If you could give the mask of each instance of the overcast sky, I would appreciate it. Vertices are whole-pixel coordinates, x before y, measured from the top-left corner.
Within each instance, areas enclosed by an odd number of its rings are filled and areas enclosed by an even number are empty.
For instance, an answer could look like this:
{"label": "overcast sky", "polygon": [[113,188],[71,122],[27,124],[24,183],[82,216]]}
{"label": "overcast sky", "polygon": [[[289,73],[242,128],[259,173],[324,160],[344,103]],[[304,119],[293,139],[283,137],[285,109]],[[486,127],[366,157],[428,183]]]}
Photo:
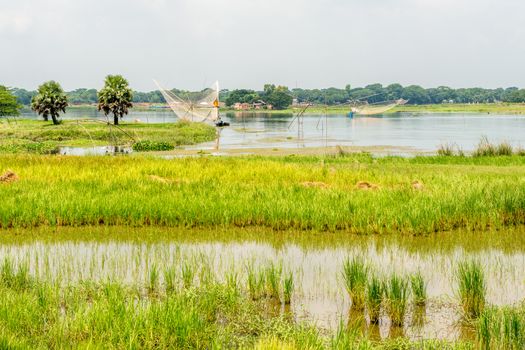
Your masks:
{"label": "overcast sky", "polygon": [[144,91],[154,90],[153,77],[169,88],[201,89],[219,79],[222,88],[261,88],[266,82],[309,88],[360,86],[377,82],[385,84],[396,82],[431,87],[445,85],[456,87],[492,87],[525,86],[525,0],[520,0],[0,0],[0,84],[33,89],[43,81],[54,79],[60,82],[66,90],[82,87],[100,88],[106,74],[124,74],[134,89]]}

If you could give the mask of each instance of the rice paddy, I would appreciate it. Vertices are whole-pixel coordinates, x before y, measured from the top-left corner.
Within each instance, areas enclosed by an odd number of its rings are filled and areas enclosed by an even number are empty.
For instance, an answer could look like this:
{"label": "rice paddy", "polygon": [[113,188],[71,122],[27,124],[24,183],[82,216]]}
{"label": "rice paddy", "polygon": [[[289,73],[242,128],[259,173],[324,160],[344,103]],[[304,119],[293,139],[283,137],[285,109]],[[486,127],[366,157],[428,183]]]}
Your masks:
{"label": "rice paddy", "polygon": [[0,173],[14,173],[0,187],[0,348],[194,348],[299,349],[522,348],[524,318],[521,304],[525,298],[522,273],[525,269],[523,156],[373,158],[367,154],[331,156],[312,156],[216,158],[204,157],[170,160],[148,157],[74,157],[13,155],[0,157]]}

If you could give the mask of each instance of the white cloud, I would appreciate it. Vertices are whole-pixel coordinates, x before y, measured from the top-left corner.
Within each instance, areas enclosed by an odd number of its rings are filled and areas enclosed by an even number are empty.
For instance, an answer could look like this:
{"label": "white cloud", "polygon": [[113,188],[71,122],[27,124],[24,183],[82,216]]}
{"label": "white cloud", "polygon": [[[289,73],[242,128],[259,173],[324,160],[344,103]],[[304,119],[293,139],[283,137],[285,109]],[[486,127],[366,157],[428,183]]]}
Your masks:
{"label": "white cloud", "polygon": [[525,85],[521,79],[525,70],[520,58],[525,56],[523,17],[525,2],[514,0],[282,0],[0,0],[0,40],[10,54],[0,56],[0,66],[11,68],[0,71],[0,84],[33,88],[43,80],[58,79],[69,89],[84,86],[100,86],[105,75],[111,73],[124,73],[138,90],[155,89],[150,78],[155,77],[167,84],[185,88],[201,88],[204,82],[220,79],[224,87],[260,87],[266,82],[312,87],[358,85],[376,82],[388,83],[398,81],[404,84],[471,86],[475,85],[492,86]]}

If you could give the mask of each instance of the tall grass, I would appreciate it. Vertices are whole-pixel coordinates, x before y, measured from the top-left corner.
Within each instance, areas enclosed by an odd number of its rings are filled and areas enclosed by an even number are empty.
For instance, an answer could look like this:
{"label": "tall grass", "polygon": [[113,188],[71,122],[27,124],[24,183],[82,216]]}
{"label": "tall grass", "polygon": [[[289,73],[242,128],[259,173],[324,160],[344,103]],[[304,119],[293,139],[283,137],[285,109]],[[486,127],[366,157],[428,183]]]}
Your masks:
{"label": "tall grass", "polygon": [[481,265],[475,261],[465,261],[458,264],[456,275],[456,279],[458,284],[458,292],[463,313],[465,319],[469,320],[478,318],[484,310],[486,301],[486,285],[484,273]]}
{"label": "tall grass", "polygon": [[368,282],[366,292],[366,304],[371,324],[378,324],[380,319],[381,306],[383,299],[384,287],[384,283],[380,279],[373,275]]}
{"label": "tall grass", "polygon": [[427,295],[427,291],[426,284],[422,275],[420,271],[410,276],[410,281],[411,289],[415,305],[422,306],[426,304]]}
{"label": "tall grass", "polygon": [[387,306],[387,312],[393,326],[397,326],[400,327],[404,325],[405,316],[408,303],[409,286],[406,278],[402,277],[395,273],[392,273],[388,280],[386,286],[385,299],[386,297],[385,303]]}
{"label": "tall grass", "polygon": [[514,349],[516,350],[525,348],[525,312],[522,308],[512,308],[506,307],[504,308],[488,308],[484,309],[476,323],[477,338],[481,348],[486,349]]}
{"label": "tall grass", "polygon": [[283,303],[286,305],[290,304],[291,302],[294,289],[294,280],[293,275],[294,274],[290,273],[284,278],[283,283]]}
{"label": "tall grass", "polygon": [[352,307],[356,310],[363,310],[365,305],[365,293],[368,275],[368,267],[362,257],[356,257],[350,258],[349,256],[343,263],[343,268],[342,275],[345,286],[352,302]]}
{"label": "tall grass", "polygon": [[[262,226],[275,229],[322,230],[326,231],[341,230],[357,233],[399,233],[417,234],[462,228],[479,229],[525,224],[523,209],[525,201],[525,187],[515,185],[520,182],[520,157],[512,158],[506,163],[492,159],[455,159],[454,164],[444,165],[448,158],[386,159],[374,160],[368,156],[359,155],[340,158],[296,157],[267,159],[263,158],[184,159],[173,161],[149,158],[137,159],[118,157],[0,157],[0,174],[11,168],[19,177],[20,181],[0,186],[0,227],[111,225],[189,227],[235,227]],[[379,186],[380,190],[364,191],[354,187],[360,181],[369,181]],[[426,185],[423,191],[412,191],[411,185],[415,178]],[[327,184],[321,188],[303,186],[306,181]],[[325,167],[320,166],[320,160],[325,160]]]}

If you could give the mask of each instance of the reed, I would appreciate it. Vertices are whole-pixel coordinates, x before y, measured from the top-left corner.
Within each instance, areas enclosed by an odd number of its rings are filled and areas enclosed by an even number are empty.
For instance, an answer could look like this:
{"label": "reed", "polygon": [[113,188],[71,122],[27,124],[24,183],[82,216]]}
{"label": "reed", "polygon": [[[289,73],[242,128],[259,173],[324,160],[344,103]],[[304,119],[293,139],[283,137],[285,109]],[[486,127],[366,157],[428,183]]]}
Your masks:
{"label": "reed", "polygon": [[366,305],[368,312],[369,317],[372,324],[378,324],[380,319],[380,314],[383,297],[384,290],[383,283],[380,279],[373,275],[368,282],[366,290]]}
{"label": "reed", "polygon": [[427,290],[425,281],[420,271],[410,276],[410,281],[411,289],[415,305],[419,306],[423,306],[426,304],[427,296]]}
{"label": "reed", "polygon": [[294,278],[292,273],[289,273],[287,277],[283,279],[283,301],[282,301],[285,305],[289,305],[291,302],[294,289]]}
{"label": "reed", "polygon": [[475,323],[477,338],[480,348],[487,349],[511,349],[516,350],[525,348],[525,313],[522,307],[513,308],[509,307],[497,308],[491,307],[485,309],[480,315],[478,320]]}
{"label": "reed", "polygon": [[386,299],[385,302],[391,322],[393,326],[401,327],[403,326],[408,302],[408,294],[409,290],[408,281],[404,278],[395,273],[392,273],[387,282],[385,295]]}
{"label": "reed", "polygon": [[176,272],[175,268],[171,267],[169,267],[164,270],[164,276],[165,290],[167,294],[173,293],[176,289]]}
{"label": "reed", "polygon": [[348,257],[343,263],[343,268],[342,275],[345,286],[352,302],[352,307],[356,310],[363,310],[365,305],[365,295],[368,273],[369,268],[362,257],[354,257],[352,258]]}
{"label": "reed", "polygon": [[181,267],[181,271],[183,283],[183,288],[187,289],[191,288],[195,279],[196,269],[192,262],[187,261],[182,263]]}
{"label": "reed", "polygon": [[149,276],[148,283],[147,287],[148,293],[153,294],[157,292],[158,291],[159,281],[159,271],[156,265],[152,265],[149,271]]}
{"label": "reed", "polygon": [[475,261],[465,261],[458,264],[458,267],[456,273],[456,278],[458,285],[458,292],[463,313],[463,315],[466,320],[477,319],[484,310],[486,301],[486,283],[484,273],[481,265]]}
{"label": "reed", "polygon": [[265,270],[266,291],[266,295],[273,299],[280,300],[280,288],[282,272],[282,264],[275,264],[272,262]]}

